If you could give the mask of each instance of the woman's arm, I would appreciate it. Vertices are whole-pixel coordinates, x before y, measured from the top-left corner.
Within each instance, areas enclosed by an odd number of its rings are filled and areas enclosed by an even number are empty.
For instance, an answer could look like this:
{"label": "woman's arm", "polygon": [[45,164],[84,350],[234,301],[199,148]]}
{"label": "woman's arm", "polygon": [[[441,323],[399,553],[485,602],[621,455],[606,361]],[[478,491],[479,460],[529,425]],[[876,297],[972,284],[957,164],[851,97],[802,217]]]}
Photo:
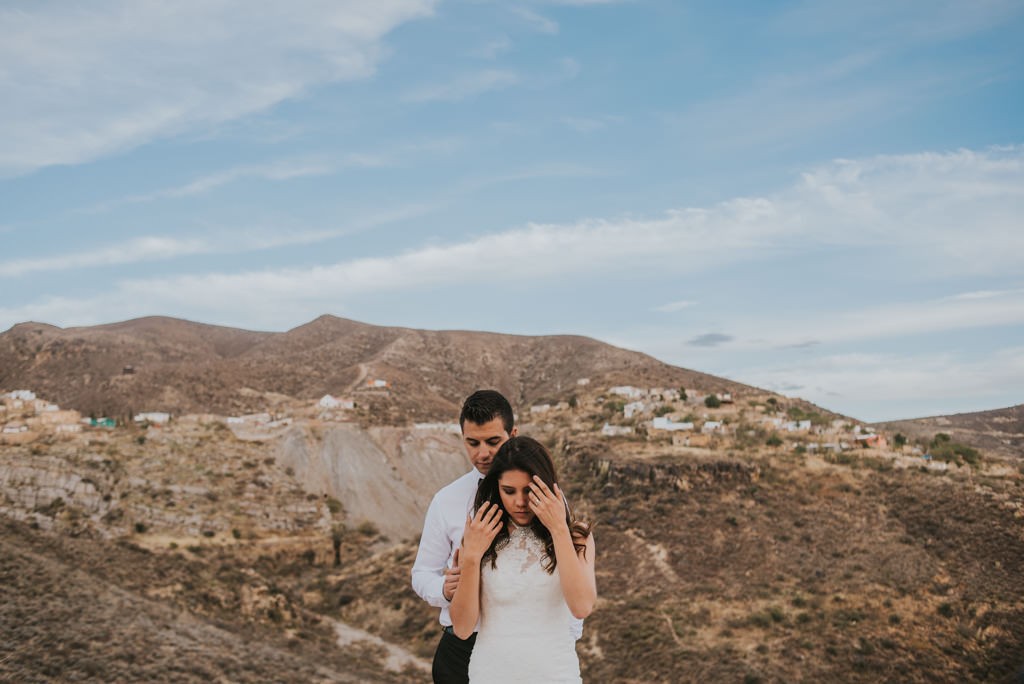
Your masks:
{"label": "woman's arm", "polygon": [[459,553],[461,568],[461,577],[449,608],[454,634],[462,640],[471,636],[479,619],[480,607],[480,572],[482,558],[503,523],[501,513],[501,509],[498,505],[485,502],[473,517],[468,519]]}
{"label": "woman's arm", "polygon": [[581,619],[590,615],[596,602],[595,545],[592,533],[583,541],[584,548],[577,552],[571,532],[565,518],[565,502],[556,482],[553,493],[540,478],[535,476],[530,499],[531,507],[551,534],[553,543],[562,592],[567,605],[574,616]]}

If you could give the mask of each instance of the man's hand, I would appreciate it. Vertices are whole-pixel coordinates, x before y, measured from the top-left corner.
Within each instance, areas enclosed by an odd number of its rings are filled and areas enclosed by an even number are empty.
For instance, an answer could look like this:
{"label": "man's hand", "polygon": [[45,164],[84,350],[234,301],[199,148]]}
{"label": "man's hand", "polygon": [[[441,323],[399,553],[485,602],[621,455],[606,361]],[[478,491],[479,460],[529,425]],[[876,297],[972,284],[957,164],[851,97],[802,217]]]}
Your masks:
{"label": "man's hand", "polygon": [[447,568],[444,573],[445,577],[443,587],[442,594],[445,599],[450,602],[453,598],[458,586],[461,574],[461,569],[459,565],[459,549],[456,549],[453,559],[453,564],[451,568]]}

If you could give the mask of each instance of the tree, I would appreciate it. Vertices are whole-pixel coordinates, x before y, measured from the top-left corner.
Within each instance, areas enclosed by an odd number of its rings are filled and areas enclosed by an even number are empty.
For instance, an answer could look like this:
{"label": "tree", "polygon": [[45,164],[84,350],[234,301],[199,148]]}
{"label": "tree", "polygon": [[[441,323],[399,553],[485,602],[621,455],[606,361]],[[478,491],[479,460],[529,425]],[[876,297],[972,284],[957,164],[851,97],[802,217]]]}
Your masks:
{"label": "tree", "polygon": [[338,567],[341,565],[340,550],[344,537],[344,526],[340,524],[337,524],[332,527],[331,536],[332,543],[334,554],[334,566]]}
{"label": "tree", "polygon": [[680,398],[683,402],[687,400],[687,394],[685,388],[681,387],[680,386],[679,391]]}
{"label": "tree", "polygon": [[770,447],[777,447],[782,445],[783,441],[778,435],[773,433],[766,441],[766,445]]}
{"label": "tree", "polygon": [[894,445],[898,448],[902,448],[907,442],[907,437],[900,433],[897,433],[894,437]]}
{"label": "tree", "polygon": [[721,406],[721,401],[716,395],[712,394],[706,397],[704,401],[706,407],[712,409],[717,408]]}

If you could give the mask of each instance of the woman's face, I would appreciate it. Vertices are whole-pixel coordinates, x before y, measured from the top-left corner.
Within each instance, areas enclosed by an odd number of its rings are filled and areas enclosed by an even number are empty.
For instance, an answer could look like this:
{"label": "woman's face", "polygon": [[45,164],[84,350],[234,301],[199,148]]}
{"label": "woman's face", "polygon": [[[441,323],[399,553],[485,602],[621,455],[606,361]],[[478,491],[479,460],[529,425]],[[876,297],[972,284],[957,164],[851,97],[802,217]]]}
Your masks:
{"label": "woman's face", "polygon": [[535,515],[529,507],[529,496],[532,479],[529,474],[521,470],[507,470],[499,477],[498,486],[501,502],[505,510],[516,525],[525,526],[531,523]]}

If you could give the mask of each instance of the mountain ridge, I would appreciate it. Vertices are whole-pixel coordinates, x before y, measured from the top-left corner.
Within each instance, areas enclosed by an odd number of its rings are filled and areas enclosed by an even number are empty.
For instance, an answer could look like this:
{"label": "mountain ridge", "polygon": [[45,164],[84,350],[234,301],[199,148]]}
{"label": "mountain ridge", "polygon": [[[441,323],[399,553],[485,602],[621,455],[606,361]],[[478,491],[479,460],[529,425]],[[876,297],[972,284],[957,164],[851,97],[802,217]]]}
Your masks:
{"label": "mountain ridge", "polygon": [[[325,394],[358,395],[364,405],[382,411],[390,420],[400,415],[412,420],[451,418],[463,396],[480,387],[496,387],[520,407],[538,401],[569,399],[581,378],[590,378],[608,385],[644,382],[659,386],[680,386],[703,391],[742,394],[759,390],[743,383],[664,363],[650,356],[577,335],[532,336],[458,330],[436,331],[368,324],[327,314],[284,332],[259,332],[157,316],[99,325],[64,328],[31,322],[19,324],[0,334],[0,387],[33,389],[63,406],[91,414],[126,415],[138,411],[238,413],[265,409],[267,393],[309,401]],[[383,379],[387,386],[377,393],[365,383]]]}

